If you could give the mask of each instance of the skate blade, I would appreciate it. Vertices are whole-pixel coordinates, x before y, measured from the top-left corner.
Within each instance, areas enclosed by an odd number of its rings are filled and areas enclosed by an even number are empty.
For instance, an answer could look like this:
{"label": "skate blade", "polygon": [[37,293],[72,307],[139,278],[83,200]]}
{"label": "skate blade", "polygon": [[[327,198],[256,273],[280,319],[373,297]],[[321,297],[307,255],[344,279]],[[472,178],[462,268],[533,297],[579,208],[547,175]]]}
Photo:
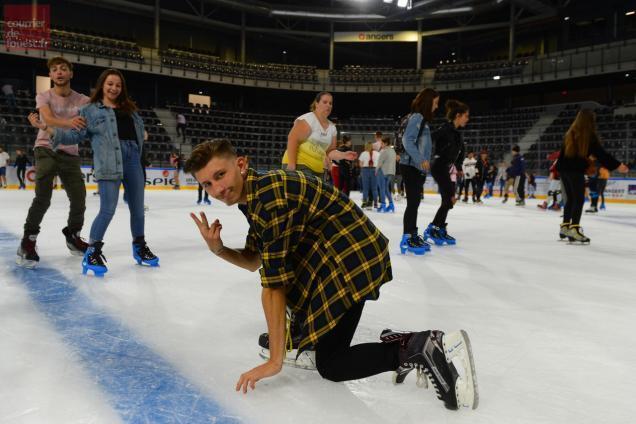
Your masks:
{"label": "skate blade", "polygon": [[[286,357],[283,361],[283,366],[307,370],[316,371],[315,352],[313,351],[303,351],[296,360],[297,350],[294,350],[286,353]],[[262,348],[258,355],[265,360],[269,360],[269,349]]]}
{"label": "skate blade", "polygon": [[444,350],[447,362],[452,363],[457,370],[461,370],[460,375],[455,384],[456,397],[458,408],[477,409],[479,402],[479,397],[475,367],[471,344],[467,333],[463,330],[444,334],[443,340]]}
{"label": "skate blade", "polygon": [[33,269],[37,266],[37,261],[27,260],[20,257],[19,257],[17,258],[16,259],[16,264],[21,267],[24,268],[29,269]]}

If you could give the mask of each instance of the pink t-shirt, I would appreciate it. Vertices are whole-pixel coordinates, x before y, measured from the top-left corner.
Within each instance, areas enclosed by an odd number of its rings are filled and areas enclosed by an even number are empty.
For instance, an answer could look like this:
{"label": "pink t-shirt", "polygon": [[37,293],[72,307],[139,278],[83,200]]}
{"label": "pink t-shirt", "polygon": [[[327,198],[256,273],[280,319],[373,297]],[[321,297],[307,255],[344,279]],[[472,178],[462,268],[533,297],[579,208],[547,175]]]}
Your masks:
{"label": "pink t-shirt", "polygon": [[[55,94],[53,88],[36,96],[36,108],[39,109],[44,106],[48,106],[56,119],[70,119],[79,115],[79,108],[90,101],[89,97],[71,90],[71,95],[64,97]],[[52,148],[50,139],[46,131],[39,130],[34,147],[41,147]],[[78,145],[59,145],[56,149],[71,155],[78,156],[79,152]],[[43,120],[42,116],[39,118]]]}

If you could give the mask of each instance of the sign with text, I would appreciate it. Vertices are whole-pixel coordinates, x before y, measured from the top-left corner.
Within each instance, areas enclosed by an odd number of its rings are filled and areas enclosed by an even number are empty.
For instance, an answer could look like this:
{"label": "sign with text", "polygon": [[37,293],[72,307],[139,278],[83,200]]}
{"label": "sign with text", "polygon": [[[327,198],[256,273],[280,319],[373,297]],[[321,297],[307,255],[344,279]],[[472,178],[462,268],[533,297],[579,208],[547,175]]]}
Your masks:
{"label": "sign with text", "polygon": [[4,41],[5,45],[8,50],[48,50],[50,43],[50,5],[24,4],[4,4]]}
{"label": "sign with text", "polygon": [[334,32],[334,42],[413,42],[417,42],[418,35],[418,31],[362,31],[358,32]]}

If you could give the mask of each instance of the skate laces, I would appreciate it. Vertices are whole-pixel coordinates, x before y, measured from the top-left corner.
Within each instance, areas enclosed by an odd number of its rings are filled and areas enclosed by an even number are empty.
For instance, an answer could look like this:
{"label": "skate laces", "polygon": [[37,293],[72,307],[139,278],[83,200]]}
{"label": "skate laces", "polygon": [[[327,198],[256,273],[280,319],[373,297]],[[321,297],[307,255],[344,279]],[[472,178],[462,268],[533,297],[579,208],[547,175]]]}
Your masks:
{"label": "skate laces", "polygon": [[140,257],[145,258],[151,259],[155,257],[155,256],[151,251],[145,242],[141,243],[136,243],[137,249],[137,253],[138,253]]}
{"label": "skate laces", "polygon": [[93,246],[92,246],[88,249],[93,249],[88,256],[88,262],[92,265],[103,265],[107,262],[105,257],[102,252],[101,249],[97,249]]}
{"label": "skate laces", "polygon": [[293,341],[291,333],[291,318],[289,314],[286,315],[285,344],[285,348],[286,352],[292,352],[293,348]]}

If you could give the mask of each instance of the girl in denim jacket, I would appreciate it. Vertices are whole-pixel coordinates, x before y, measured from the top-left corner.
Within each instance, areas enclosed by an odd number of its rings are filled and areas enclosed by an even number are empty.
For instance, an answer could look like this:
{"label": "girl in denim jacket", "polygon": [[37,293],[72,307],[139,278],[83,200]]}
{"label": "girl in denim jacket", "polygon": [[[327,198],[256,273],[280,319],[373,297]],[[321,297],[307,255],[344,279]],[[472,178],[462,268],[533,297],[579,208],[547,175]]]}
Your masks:
{"label": "girl in denim jacket", "polygon": [[144,234],[145,219],[144,214],[144,191],[145,183],[140,158],[144,137],[143,121],[136,111],[136,106],[128,96],[126,85],[122,74],[118,70],[108,69],[103,72],[98,79],[94,93],[89,104],[80,109],[80,116],[86,120],[86,128],[79,131],[73,130],[54,129],[39,121],[37,114],[32,114],[28,117],[32,125],[48,132],[54,145],[63,144],[76,144],[83,139],[89,139],[93,150],[94,175],[98,183],[100,202],[100,210],[91,227],[89,246],[82,261],[83,273],[92,270],[97,277],[107,272],[106,261],[102,252],[104,235],[115,212],[119,195],[119,187],[123,183],[127,196],[131,217],[132,249],[133,257],[137,263],[153,266],[159,266],[159,258],[152,253],[146,244]]}
{"label": "girl in denim jacket", "polygon": [[400,168],[405,187],[407,202],[403,220],[404,229],[400,249],[403,254],[408,251],[422,256],[431,246],[418,234],[417,217],[425,175],[429,171],[432,146],[431,132],[429,126],[433,119],[433,113],[438,108],[439,94],[431,88],[426,88],[419,93],[412,102],[411,111],[406,128],[402,137],[403,151],[400,156]]}

